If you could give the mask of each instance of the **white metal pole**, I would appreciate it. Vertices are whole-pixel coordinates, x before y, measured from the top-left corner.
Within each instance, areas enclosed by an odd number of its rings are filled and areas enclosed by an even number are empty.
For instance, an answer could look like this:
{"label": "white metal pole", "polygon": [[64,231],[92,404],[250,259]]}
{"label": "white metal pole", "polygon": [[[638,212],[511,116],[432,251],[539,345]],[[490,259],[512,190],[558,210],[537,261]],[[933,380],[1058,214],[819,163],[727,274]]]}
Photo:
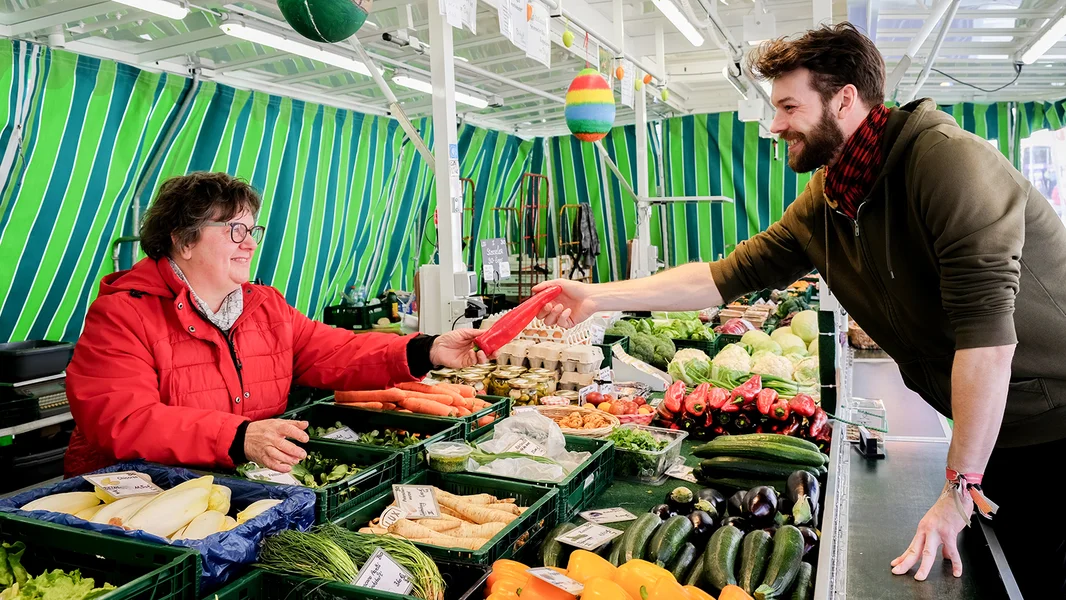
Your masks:
{"label": "white metal pole", "polygon": [[937,37],[916,83],[911,91],[905,95],[904,100],[902,104],[908,103],[914,99],[927,80],[935,60],[950,28],[955,15],[959,7],[960,0],[952,0],[942,20],[942,24]]}
{"label": "white metal pole", "polygon": [[886,81],[886,92],[893,95],[906,72],[912,63],[913,59],[931,33],[933,29],[950,7],[954,0],[941,0],[933,9],[917,35],[914,37],[897,65]]}
{"label": "white metal pole", "polygon": [[[649,196],[648,148],[646,98],[646,91],[642,89],[636,92],[634,111],[635,115],[636,163],[636,190],[639,198],[645,198]],[[633,245],[633,260],[638,261],[636,272],[636,277],[650,276],[652,272],[650,262],[651,236],[650,231],[651,209],[650,203],[643,200],[637,200],[637,224],[636,241]]]}
{"label": "white metal pole", "polygon": [[455,311],[462,311],[466,302],[457,302],[456,274],[466,271],[461,254],[461,236],[462,190],[459,171],[459,165],[452,28],[441,14],[438,0],[427,0],[432,69],[435,177],[438,218],[438,237],[440,296],[437,308],[441,330],[448,331],[456,317]]}

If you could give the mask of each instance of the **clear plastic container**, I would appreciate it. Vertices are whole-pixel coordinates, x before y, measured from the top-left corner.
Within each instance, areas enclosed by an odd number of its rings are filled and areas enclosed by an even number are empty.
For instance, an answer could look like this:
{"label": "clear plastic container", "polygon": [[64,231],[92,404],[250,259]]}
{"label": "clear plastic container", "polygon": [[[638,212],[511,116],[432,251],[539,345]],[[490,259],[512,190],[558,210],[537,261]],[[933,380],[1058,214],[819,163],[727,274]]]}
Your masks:
{"label": "clear plastic container", "polygon": [[629,423],[619,427],[646,431],[659,440],[667,442],[663,449],[656,451],[628,450],[615,445],[615,474],[617,478],[652,485],[661,485],[667,478],[665,472],[679,459],[682,441],[688,436],[688,432]]}
{"label": "clear plastic container", "polygon": [[466,472],[466,462],[473,449],[467,444],[460,442],[439,442],[426,446],[426,452],[429,468],[435,471],[447,473]]}

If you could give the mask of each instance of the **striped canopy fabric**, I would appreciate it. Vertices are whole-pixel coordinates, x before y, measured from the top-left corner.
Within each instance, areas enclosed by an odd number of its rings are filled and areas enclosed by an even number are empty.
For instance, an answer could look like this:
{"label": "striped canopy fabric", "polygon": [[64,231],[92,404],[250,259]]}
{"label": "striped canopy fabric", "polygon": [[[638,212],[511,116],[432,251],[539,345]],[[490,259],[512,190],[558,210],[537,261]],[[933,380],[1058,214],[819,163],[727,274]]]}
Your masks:
{"label": "striped canopy fabric", "polygon": [[[17,41],[0,42],[0,89],[6,89],[8,101],[0,104],[0,340],[76,339],[102,276],[112,271],[112,242],[134,232],[132,214],[135,200],[146,210],[163,179],[197,170],[220,170],[250,181],[264,196],[259,220],[268,230],[253,265],[254,276],[279,289],[296,308],[316,318],[351,285],[362,285],[372,295],[389,288],[409,289],[417,266],[435,260],[433,175],[394,121],[300,101],[162,74]],[[784,147],[760,137],[756,124],[740,122],[733,113],[678,117],[648,126],[650,187],[652,196],[723,195],[734,199],[733,204],[677,204],[653,209],[651,236],[668,265],[718,258],[775,221],[805,185],[809,176],[792,173],[784,161]],[[478,240],[490,237],[520,238],[514,207],[539,203],[543,254],[557,256],[570,226],[573,205],[588,203],[597,222],[602,251],[592,273],[597,282],[624,277],[628,274],[627,243],[636,230],[635,203],[593,145],[568,136],[529,140],[463,125],[458,133],[462,176],[471,180],[464,215],[465,257],[470,268],[480,271]],[[1008,150],[1010,104],[943,106],[962,126]],[[636,169],[636,129],[616,126],[600,143],[632,187]],[[1065,124],[1066,104],[1020,104],[1018,135]],[[425,118],[414,124],[432,148],[432,124]],[[127,268],[134,258],[125,245],[122,261]]]}

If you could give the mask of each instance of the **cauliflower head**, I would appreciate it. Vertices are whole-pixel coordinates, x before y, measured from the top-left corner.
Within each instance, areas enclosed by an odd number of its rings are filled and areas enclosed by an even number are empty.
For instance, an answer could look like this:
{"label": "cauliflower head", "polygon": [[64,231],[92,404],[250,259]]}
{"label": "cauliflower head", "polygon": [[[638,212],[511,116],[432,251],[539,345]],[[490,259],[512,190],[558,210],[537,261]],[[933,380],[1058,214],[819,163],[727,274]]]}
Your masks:
{"label": "cauliflower head", "polygon": [[791,361],[782,356],[767,352],[759,355],[754,359],[750,372],[764,375],[768,375],[785,379],[789,379],[792,375],[793,369]]}

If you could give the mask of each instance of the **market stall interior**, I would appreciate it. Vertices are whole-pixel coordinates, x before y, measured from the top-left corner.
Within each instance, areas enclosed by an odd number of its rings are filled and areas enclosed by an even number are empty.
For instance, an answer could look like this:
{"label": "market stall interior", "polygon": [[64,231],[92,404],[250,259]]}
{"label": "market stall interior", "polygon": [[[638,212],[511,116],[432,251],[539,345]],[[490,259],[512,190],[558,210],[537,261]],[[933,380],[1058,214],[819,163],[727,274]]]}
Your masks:
{"label": "market stall interior", "polygon": [[[1066,175],[1066,2],[755,0],[435,0],[32,0],[0,6],[0,63],[10,99],[0,109],[0,443],[0,599],[283,600],[290,597],[449,600],[764,600],[772,598],[1022,598],[993,527],[977,516],[960,536],[961,577],[938,560],[923,583],[889,570],[940,493],[954,425],[910,390],[895,363],[849,315],[821,272],[809,268],[731,301],[686,311],[602,310],[572,327],[561,327],[549,310],[568,296],[552,279],[599,283],[642,279],[673,267],[728,258],[781,221],[796,198],[825,179],[793,170],[792,149],[819,141],[782,134],[770,84],[753,73],[747,58],[763,41],[850,21],[884,57],[887,107],[929,97],[966,132],[988,142],[1066,220],[1058,185]],[[64,480],[62,466],[74,426],[66,374],[103,278],[146,261],[140,229],[164,182],[197,171],[223,172],[248,183],[262,198],[246,288],[266,289],[334,335],[337,348],[386,334],[381,349],[408,335],[410,344],[466,326],[481,330],[473,344],[493,360],[417,372],[416,350],[392,348],[378,363],[389,384],[315,387],[299,377],[314,369],[286,365],[282,404],[256,417],[305,423],[307,441],[290,436],[293,459],[283,472],[249,460],[236,441],[187,437],[223,458],[186,464],[125,453],[111,466]],[[240,341],[219,325],[229,351],[203,362],[232,370],[240,390],[196,390],[247,401]],[[117,346],[91,367],[113,393],[123,389]]]}

